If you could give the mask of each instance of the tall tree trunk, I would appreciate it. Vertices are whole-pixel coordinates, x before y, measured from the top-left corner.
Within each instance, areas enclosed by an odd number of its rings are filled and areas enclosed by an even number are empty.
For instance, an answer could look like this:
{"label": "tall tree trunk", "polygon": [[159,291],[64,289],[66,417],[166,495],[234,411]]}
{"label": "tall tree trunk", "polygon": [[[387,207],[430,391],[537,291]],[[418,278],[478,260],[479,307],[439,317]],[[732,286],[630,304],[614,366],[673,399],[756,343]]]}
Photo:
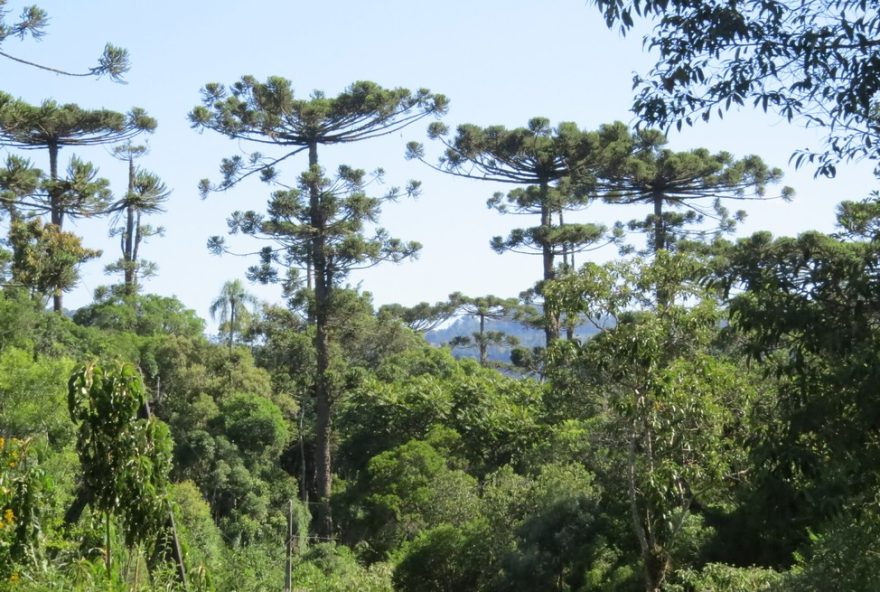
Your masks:
{"label": "tall tree trunk", "polygon": [[[544,307],[545,343],[548,347],[559,338],[560,328],[560,321],[558,312],[551,310],[545,299]],[[552,227],[552,213],[549,202],[549,194],[550,190],[548,181],[542,179],[540,183],[541,199],[541,227],[548,234]],[[547,282],[555,278],[553,245],[547,240],[543,240],[542,245],[543,280]]]}
{"label": "tall tree trunk", "polygon": [[488,366],[488,358],[487,345],[485,335],[485,314],[480,314],[479,319],[480,317],[479,341],[478,345],[479,349],[479,358],[481,366],[486,367]]}
{"label": "tall tree trunk", "polygon": [[[565,275],[574,273],[574,257],[573,246],[563,242],[562,247],[562,256]],[[566,339],[571,342],[574,338],[575,318],[567,313],[565,320]],[[562,209],[558,211],[559,226],[561,229],[564,225],[564,214]]]}
{"label": "tall tree trunk", "polygon": [[[58,156],[59,148],[58,144],[54,142],[49,142],[50,173],[51,187],[49,193],[50,222],[58,227],[59,232],[63,225],[63,208],[59,189],[57,185],[58,181]],[[60,314],[63,310],[62,294],[61,290],[56,288],[53,293],[53,311]]]}
{"label": "tall tree trunk", "polygon": [[134,240],[131,261],[132,259],[132,280],[133,294],[136,294],[139,288],[139,271],[138,267],[139,255],[139,247],[143,238],[141,235],[141,220],[142,212],[138,211],[135,218],[134,225]]}
{"label": "tall tree trunk", "polygon": [[[125,230],[123,254],[124,270],[124,289],[126,294],[130,296],[134,295],[136,290],[134,275],[135,271],[134,244],[136,228],[135,215],[134,209],[130,203],[126,207],[126,226]],[[130,201],[134,191],[135,179],[135,169],[133,156],[129,155],[128,197]]]}
{"label": "tall tree trunk", "polygon": [[316,354],[315,398],[316,410],[316,439],[315,462],[318,503],[318,534],[327,539],[333,538],[333,524],[330,503],[332,480],[331,438],[332,432],[331,401],[331,386],[329,378],[330,352],[330,340],[328,332],[333,277],[327,258],[325,238],[326,222],[321,206],[321,198],[317,175],[318,169],[317,142],[309,145],[309,160],[311,179],[309,190],[311,223],[314,233],[311,245],[314,279],[315,334],[314,343]]}
{"label": "tall tree trunk", "polygon": [[301,500],[307,509],[309,500],[309,492],[307,474],[307,467],[304,434],[305,402],[303,399],[300,403],[300,408],[298,426],[298,434],[300,457],[301,464],[300,479]]}
{"label": "tall tree trunk", "polygon": [[663,219],[663,194],[659,192],[655,192],[653,197],[654,213],[654,249],[655,253],[667,248],[665,226]]}
{"label": "tall tree trunk", "polygon": [[58,156],[59,148],[58,144],[54,142],[49,142],[49,149],[50,171],[51,188],[49,192],[50,222],[61,229],[63,225],[63,208],[60,202],[61,198],[59,189],[57,185],[58,181]]}
{"label": "tall tree trunk", "polygon": [[[663,219],[663,193],[655,191],[653,196],[654,214],[654,251],[655,255],[661,251],[668,248],[665,223]],[[663,287],[658,285],[655,289],[658,309],[661,310],[665,309],[670,303],[669,291]]]}

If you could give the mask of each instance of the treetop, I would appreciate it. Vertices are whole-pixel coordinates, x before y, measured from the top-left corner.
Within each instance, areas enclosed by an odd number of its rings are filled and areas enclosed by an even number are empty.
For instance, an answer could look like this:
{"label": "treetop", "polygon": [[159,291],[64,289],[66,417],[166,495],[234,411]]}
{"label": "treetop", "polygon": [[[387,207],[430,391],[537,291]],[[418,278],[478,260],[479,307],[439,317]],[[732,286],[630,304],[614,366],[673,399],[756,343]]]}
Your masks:
{"label": "treetop", "polygon": [[460,176],[520,184],[531,184],[555,182],[570,175],[572,171],[597,157],[600,139],[596,132],[581,130],[574,122],[561,122],[554,128],[547,118],[536,117],[529,120],[526,127],[509,129],[498,124],[485,127],[469,124],[458,125],[455,137],[449,138],[449,128],[441,123],[433,123],[428,130],[428,138],[441,142],[445,149],[437,164],[433,165],[425,160],[423,147],[418,142],[411,142],[407,149],[407,158],[421,160],[436,169]]}
{"label": "treetop", "polygon": [[446,112],[448,102],[445,96],[421,89],[414,92],[402,88],[386,89],[375,83],[367,81],[355,82],[336,97],[327,97],[323,92],[315,91],[306,99],[297,99],[291,82],[281,77],[269,77],[266,82],[260,82],[252,76],[245,76],[229,87],[216,83],[208,83],[202,90],[202,105],[195,107],[189,117],[194,128],[210,129],[229,136],[267,144],[303,147],[313,144],[327,144],[353,142],[392,133],[421,118],[431,115],[441,115]]}
{"label": "treetop", "polygon": [[24,149],[39,149],[51,144],[58,146],[93,145],[126,140],[146,131],[152,132],[158,123],[142,109],[135,107],[126,114],[106,109],[88,110],[73,104],[60,104],[52,100],[45,101],[38,107],[0,92],[0,145]]}

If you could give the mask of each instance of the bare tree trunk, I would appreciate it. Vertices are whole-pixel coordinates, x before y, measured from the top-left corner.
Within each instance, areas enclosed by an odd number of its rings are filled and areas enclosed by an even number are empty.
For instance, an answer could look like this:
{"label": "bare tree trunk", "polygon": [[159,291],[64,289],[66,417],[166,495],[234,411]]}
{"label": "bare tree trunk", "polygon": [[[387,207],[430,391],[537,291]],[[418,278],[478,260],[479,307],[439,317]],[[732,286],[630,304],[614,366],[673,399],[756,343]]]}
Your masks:
{"label": "bare tree trunk", "polygon": [[[58,158],[59,146],[53,142],[49,142],[50,178],[52,184],[49,192],[50,220],[51,223],[58,226],[59,232],[63,227],[63,210],[57,185],[58,179]],[[60,314],[63,310],[62,291],[56,288],[53,293],[53,311]]]}
{"label": "bare tree trunk", "polygon": [[[549,308],[545,299],[544,307],[545,343],[548,347],[559,338],[560,328],[559,314]],[[549,184],[545,179],[540,182],[541,198],[541,225],[548,233],[552,226],[552,211],[549,206]],[[554,254],[552,245],[546,239],[542,244],[543,281],[546,282],[555,279]]]}
{"label": "bare tree trunk", "polygon": [[[668,249],[668,239],[666,233],[666,227],[663,218],[663,194],[655,191],[654,198],[654,250],[655,254],[663,250]],[[655,290],[656,294],[658,309],[663,310],[669,305],[671,300],[669,291],[665,288],[658,285]]]}
{"label": "bare tree trunk", "polygon": [[132,265],[132,280],[133,294],[137,293],[139,286],[139,269],[138,265],[139,257],[139,247],[142,241],[141,230],[141,218],[142,214],[139,210],[136,215],[134,226],[135,239],[133,245],[133,250],[131,259]]}
{"label": "bare tree trunk", "polygon": [[58,180],[58,157],[59,147],[55,142],[50,142],[49,147],[50,171],[50,179],[52,186],[49,192],[50,222],[56,225],[61,229],[63,225],[63,208],[60,202],[60,195],[57,184]]}
{"label": "bare tree trunk", "polygon": [[[311,244],[315,287],[314,300],[316,328],[314,342],[316,353],[315,401],[316,409],[316,439],[315,462],[318,503],[318,533],[326,539],[332,539],[334,534],[330,500],[332,489],[332,469],[331,446],[332,431],[331,388],[329,377],[330,353],[330,340],[328,329],[333,279],[326,253],[325,235],[326,219],[321,207],[321,197],[317,179],[313,178],[309,188],[310,196],[310,214],[314,235]],[[311,174],[318,175],[317,143],[309,145],[309,162]]]}
{"label": "bare tree trunk", "polygon": [[485,315],[480,314],[479,319],[480,317],[479,341],[478,345],[479,349],[479,358],[481,366],[486,367],[488,366],[488,356],[487,345],[485,335]]}
{"label": "bare tree trunk", "polygon": [[653,197],[654,213],[654,249],[655,253],[667,248],[665,230],[665,225],[663,219],[663,195],[660,193],[655,193]]}
{"label": "bare tree trunk", "polygon": [[304,401],[300,403],[299,425],[299,444],[301,465],[300,478],[301,501],[308,507],[309,496],[308,494],[307,465],[303,430],[304,426],[305,408]]}
{"label": "bare tree trunk", "polygon": [[[563,243],[562,248],[562,256],[564,271],[565,275],[574,274],[574,252],[572,247],[567,243]],[[567,313],[565,319],[566,339],[570,341],[574,340],[575,322],[575,317]],[[559,225],[561,229],[564,225],[564,214],[561,208],[558,213]]]}
{"label": "bare tree trunk", "polygon": [[[135,213],[131,204],[126,205],[126,224],[124,242],[123,258],[124,268],[124,286],[125,292],[128,296],[135,294],[134,271],[134,235],[136,231],[135,224]],[[128,198],[130,199],[134,190],[135,178],[135,172],[133,156],[129,155],[129,163]]]}

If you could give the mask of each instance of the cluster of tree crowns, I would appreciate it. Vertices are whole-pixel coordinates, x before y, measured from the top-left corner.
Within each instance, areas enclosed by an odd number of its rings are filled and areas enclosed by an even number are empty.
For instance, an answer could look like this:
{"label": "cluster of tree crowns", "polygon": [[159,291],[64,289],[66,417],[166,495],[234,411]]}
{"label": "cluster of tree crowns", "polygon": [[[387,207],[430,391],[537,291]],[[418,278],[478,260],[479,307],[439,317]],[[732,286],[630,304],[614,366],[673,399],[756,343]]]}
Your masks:
{"label": "cluster of tree crowns", "polygon": [[[271,241],[259,252],[260,262],[249,270],[249,278],[263,282],[282,281],[292,302],[304,306],[315,327],[318,454],[319,499],[329,499],[331,487],[330,420],[333,391],[329,378],[335,291],[350,270],[405,259],[417,253],[421,245],[394,238],[376,224],[383,203],[420,191],[417,181],[377,196],[367,194],[372,174],[343,165],[332,176],[319,166],[319,147],[363,141],[396,132],[424,118],[441,116],[447,111],[447,97],[426,90],[386,89],[369,82],[356,82],[335,98],[317,92],[302,100],[296,96],[290,82],[277,76],[261,82],[247,75],[228,87],[213,82],[202,89],[202,103],[189,113],[192,125],[279,153],[267,155],[257,151],[224,159],[220,183],[202,182],[201,191],[225,191],[252,174],[279,187],[271,196],[265,212],[234,212],[229,221],[230,231]],[[437,163],[429,162],[422,144],[409,143],[406,154],[450,175],[511,184],[510,192],[494,195],[487,204],[502,213],[531,214],[539,223],[492,239],[492,248],[499,252],[535,252],[542,257],[543,274],[531,293],[540,298],[546,283],[575,268],[575,254],[622,240],[624,223],[611,228],[598,224],[565,222],[566,215],[599,199],[618,204],[649,204],[654,210],[647,218],[630,220],[629,229],[650,233],[649,252],[670,249],[708,215],[716,220],[721,231],[730,230],[743,213],[730,214],[721,200],[762,198],[767,184],[778,181],[782,174],[753,155],[739,160],[725,152],[714,154],[702,149],[680,152],[665,149],[666,137],[657,130],[631,130],[618,122],[590,132],[568,122],[553,127],[547,119],[533,118],[526,127],[460,125],[454,134],[439,121],[429,125],[429,137],[443,147]],[[52,296],[55,310],[62,311],[62,293],[76,285],[78,265],[100,253],[83,247],[78,237],[63,231],[64,218],[114,214],[123,257],[107,269],[123,273],[122,293],[135,294],[139,278],[154,270],[138,253],[143,240],[160,231],[140,222],[143,215],[161,211],[169,192],[159,178],[134,166],[145,150],[131,140],[156,128],[156,121],[138,107],[125,114],[47,101],[36,107],[5,94],[0,97],[0,144],[16,149],[48,151],[48,175],[20,156],[11,154],[0,174],[3,204],[10,216],[11,278],[40,298]],[[129,186],[124,198],[113,200],[108,184],[91,164],[72,157],[66,175],[59,174],[59,150],[64,147],[112,144],[129,166]],[[281,176],[278,166],[302,151],[308,155],[308,169],[292,184]],[[559,337],[563,321],[559,312],[545,305],[541,322],[548,345]],[[511,303],[459,300],[457,308],[471,306],[480,318],[510,310]],[[482,331],[473,337],[484,362],[487,344],[503,337]],[[40,14],[32,14],[18,26],[21,31],[41,29]],[[216,253],[226,250],[222,237],[213,237],[208,244]],[[323,530],[333,531],[328,506]],[[121,73],[119,65],[105,68],[112,76]],[[50,224],[44,225],[38,217],[48,213]]]}
{"label": "cluster of tree crowns", "polygon": [[[319,166],[319,149],[327,145],[364,141],[399,130],[424,118],[443,115],[447,98],[425,90],[385,89],[368,82],[357,82],[335,98],[316,93],[305,99],[296,98],[289,81],[275,77],[263,82],[247,76],[229,86],[206,84],[202,102],[189,115],[194,126],[280,152],[269,156],[256,152],[224,159],[220,183],[203,182],[202,191],[227,190],[252,174],[277,185],[265,212],[236,212],[230,219],[230,230],[272,241],[249,274],[253,280],[283,282],[294,304],[303,306],[314,331],[317,482],[323,532],[334,532],[328,501],[332,490],[331,410],[339,388],[331,378],[332,350],[340,284],[351,269],[410,258],[420,245],[396,239],[374,225],[384,202],[419,192],[417,182],[377,197],[367,194],[371,174],[345,165],[331,175]],[[665,149],[665,135],[655,130],[631,130],[617,123],[589,132],[569,122],[554,126],[538,117],[521,129],[460,125],[454,133],[440,122],[429,126],[429,137],[443,146],[436,162],[419,143],[407,146],[408,156],[456,176],[511,184],[515,188],[488,201],[497,211],[536,215],[539,223],[491,240],[496,251],[535,252],[542,256],[543,275],[533,292],[541,297],[547,285],[574,267],[574,254],[620,239],[623,226],[650,233],[649,252],[671,251],[703,217],[714,217],[725,231],[742,215],[728,213],[721,200],[762,198],[767,184],[779,180],[780,173],[753,156],[742,159],[701,150],[678,152]],[[0,99],[0,144],[18,149],[49,151],[49,173],[12,154],[0,172],[0,198],[10,217],[11,279],[39,297],[53,296],[56,310],[61,310],[61,293],[76,283],[76,265],[96,254],[63,229],[64,218],[119,213],[122,255],[116,269],[125,272],[124,289],[133,293],[144,270],[137,248],[154,230],[140,224],[141,215],[160,210],[169,192],[157,178],[133,166],[143,148],[130,143],[137,134],[154,130],[156,123],[142,109],[123,114],[46,102],[37,108],[4,94]],[[875,78],[870,60],[842,57],[847,75],[831,75],[832,84],[819,84],[823,60],[839,52],[840,36],[794,37],[785,29],[792,21],[775,16],[759,35],[779,34],[782,51],[754,52],[745,79],[706,78],[707,59],[739,49],[735,44],[759,36],[753,25],[775,15],[756,3],[752,12],[720,12],[674,2],[675,14],[663,17],[657,45],[664,50],[661,76],[645,88],[638,105],[649,120],[662,125],[685,122],[748,98],[780,109],[787,116],[819,117],[807,108],[839,96],[829,118],[831,130],[851,127],[860,130],[821,156],[823,171],[832,173],[834,156],[873,155],[876,116],[875,91],[857,81]],[[57,170],[60,147],[121,143],[119,154],[130,166],[129,186],[125,198],[113,201],[107,184],[90,164],[73,158],[65,176]],[[613,227],[565,222],[566,214],[598,199],[621,204],[643,203],[654,207],[650,216]],[[610,23],[632,26],[632,13],[663,14],[670,3],[600,2]],[[803,76],[786,91],[769,83],[781,80],[773,60],[806,54]],[[673,41],[661,36],[690,17],[712,25],[707,43],[695,43],[697,29],[676,29]],[[281,164],[302,151],[308,158],[308,168],[292,183],[278,172]],[[548,345],[559,338],[563,321],[559,312],[545,305],[542,321]],[[0,39],[39,30],[45,17],[33,12],[19,24],[4,27]],[[876,30],[876,17],[843,30],[866,49],[874,45],[863,33]],[[819,23],[807,4],[795,13],[794,23]],[[210,240],[212,250],[225,251],[222,238]],[[706,86],[702,100],[695,100],[691,88]],[[657,292],[659,302],[672,296]]]}

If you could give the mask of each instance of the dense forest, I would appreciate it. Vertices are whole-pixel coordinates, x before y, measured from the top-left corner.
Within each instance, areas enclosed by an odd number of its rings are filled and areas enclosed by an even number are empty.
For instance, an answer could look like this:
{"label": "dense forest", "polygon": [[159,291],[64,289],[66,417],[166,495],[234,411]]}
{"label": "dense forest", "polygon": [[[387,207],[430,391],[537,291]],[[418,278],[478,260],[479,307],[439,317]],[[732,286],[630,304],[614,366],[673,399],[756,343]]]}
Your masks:
{"label": "dense forest", "polygon": [[[227,233],[259,240],[246,278],[229,279],[210,307],[220,335],[207,335],[207,322],[175,297],[147,293],[143,281],[157,270],[143,255],[161,231],[147,220],[167,208],[170,191],[159,175],[142,167],[143,137],[159,125],[146,109],[90,110],[54,97],[36,106],[0,91],[0,286],[0,590],[486,592],[700,592],[880,591],[880,229],[880,195],[839,203],[835,233],[734,235],[750,200],[790,199],[781,171],[755,155],[668,148],[667,134],[723,116],[727,109],[746,104],[825,130],[825,143],[793,155],[798,164],[832,177],[839,162],[878,159],[879,20],[876,2],[825,2],[594,0],[590,9],[625,35],[646,22],[657,65],[636,87],[636,127],[615,121],[592,129],[535,116],[520,127],[446,121],[450,97],[358,80],[336,95],[294,93],[294,82],[280,76],[205,83],[186,112],[192,127],[230,148],[217,176],[198,187],[206,197],[257,177],[266,184],[266,207],[231,213]],[[405,129],[425,134],[425,142],[401,142],[404,157],[471,183],[506,183],[486,204],[501,214],[518,214],[523,226],[490,241],[504,257],[529,252],[541,259],[541,276],[524,279],[519,297],[451,293],[443,302],[381,305],[348,281],[354,270],[413,258],[422,245],[394,237],[379,224],[383,205],[422,191],[419,182],[388,188],[354,163],[327,170],[320,159],[329,145],[364,143]],[[37,6],[12,16],[0,1],[0,56],[60,75],[122,80],[130,66],[126,50],[108,44],[96,67],[70,73],[7,54],[18,38],[42,36],[49,17]],[[106,217],[120,252],[108,269],[117,282],[97,289],[90,304],[69,311],[63,296],[78,284],[81,264],[100,255],[65,221]],[[103,146],[128,168],[128,187],[114,190],[87,159],[59,160],[62,147]],[[600,201],[620,211],[615,225],[582,222],[572,214]],[[267,305],[251,295],[250,283],[277,284],[284,300]],[[225,235],[210,236],[207,247],[222,257],[237,253]],[[611,246],[618,254],[611,262],[590,262],[590,251]]]}

